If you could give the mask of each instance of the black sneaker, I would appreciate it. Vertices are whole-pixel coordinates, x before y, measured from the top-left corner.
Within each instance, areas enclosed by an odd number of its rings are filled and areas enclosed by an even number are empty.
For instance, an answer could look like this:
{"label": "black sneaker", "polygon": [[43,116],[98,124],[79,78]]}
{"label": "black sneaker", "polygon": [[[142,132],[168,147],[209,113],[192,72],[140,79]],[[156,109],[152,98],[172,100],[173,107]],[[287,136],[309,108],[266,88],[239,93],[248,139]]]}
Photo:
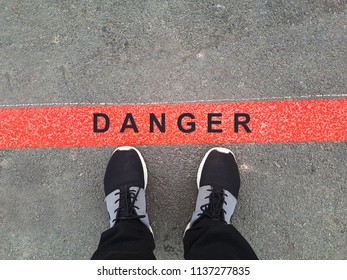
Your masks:
{"label": "black sneaker", "polygon": [[149,223],[146,207],[145,195],[145,191],[147,184],[148,176],[145,162],[140,152],[136,148],[125,146],[116,149],[113,153],[106,169],[104,180],[105,200],[110,219],[110,227],[112,227],[119,222],[126,220],[138,219],[142,221],[150,230],[153,233]]}
{"label": "black sneaker", "polygon": [[234,211],[236,204],[240,187],[240,179],[238,167],[233,153],[229,149],[217,147],[212,149],[207,152],[202,161],[198,170],[197,179],[198,191],[198,195],[196,203],[196,207],[191,220],[186,229],[187,230],[193,226],[193,224],[203,218],[208,218],[221,221],[226,224],[230,224],[231,217]]}

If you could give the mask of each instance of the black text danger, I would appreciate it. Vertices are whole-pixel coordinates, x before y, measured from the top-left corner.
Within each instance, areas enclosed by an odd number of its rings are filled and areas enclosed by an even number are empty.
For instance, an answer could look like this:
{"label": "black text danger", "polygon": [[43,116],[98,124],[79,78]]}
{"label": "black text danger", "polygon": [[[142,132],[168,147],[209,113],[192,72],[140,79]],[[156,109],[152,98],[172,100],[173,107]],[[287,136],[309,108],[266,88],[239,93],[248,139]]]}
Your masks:
{"label": "black text danger", "polygon": [[[135,133],[139,133],[141,129],[147,129],[151,133],[159,132],[160,133],[165,133],[167,128],[166,119],[166,113],[162,113],[159,115],[152,113],[148,115],[148,128],[139,128],[132,113],[127,113],[121,120],[122,124],[119,128],[119,132],[123,133],[126,131],[131,131]],[[196,129],[196,119],[194,114],[185,112],[179,115],[176,121],[177,129],[183,133],[193,133]],[[229,128],[223,128],[222,119],[222,113],[207,113],[205,121],[207,133],[222,133],[224,129],[231,129]],[[93,113],[93,132],[98,133],[103,133],[109,130],[111,124],[112,126],[110,117],[104,113]],[[241,129],[251,134],[251,130],[249,126],[251,119],[250,115],[246,113],[235,113],[233,116],[233,128],[234,133],[238,133]]]}

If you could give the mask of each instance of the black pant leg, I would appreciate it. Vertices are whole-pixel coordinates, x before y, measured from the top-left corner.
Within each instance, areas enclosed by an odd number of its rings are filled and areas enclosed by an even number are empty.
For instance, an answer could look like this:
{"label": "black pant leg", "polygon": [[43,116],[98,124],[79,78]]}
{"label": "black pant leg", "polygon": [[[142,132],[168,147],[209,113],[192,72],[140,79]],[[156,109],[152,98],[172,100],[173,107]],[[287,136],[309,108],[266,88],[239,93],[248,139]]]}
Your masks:
{"label": "black pant leg", "polygon": [[253,260],[258,259],[254,251],[246,240],[236,229],[233,225],[227,225],[219,221],[206,218],[204,218],[194,224],[185,234],[183,242],[184,242],[184,255],[185,259],[212,259],[227,260],[236,259]]}
{"label": "black pant leg", "polygon": [[118,260],[155,259],[153,251],[155,247],[153,236],[149,229],[139,220],[125,220],[119,222],[113,227],[102,233],[98,247],[91,259],[112,260]]}

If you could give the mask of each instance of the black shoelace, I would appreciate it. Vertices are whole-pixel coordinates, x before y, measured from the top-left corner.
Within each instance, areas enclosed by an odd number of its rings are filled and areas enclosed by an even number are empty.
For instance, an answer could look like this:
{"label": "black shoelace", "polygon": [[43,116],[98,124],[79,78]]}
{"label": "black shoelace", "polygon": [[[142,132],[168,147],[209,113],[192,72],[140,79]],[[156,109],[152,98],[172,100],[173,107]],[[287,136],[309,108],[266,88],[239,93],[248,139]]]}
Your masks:
{"label": "black shoelace", "polygon": [[140,190],[140,188],[137,189],[139,190],[130,190],[130,188],[124,188],[126,189],[121,189],[119,195],[120,195],[119,199],[116,200],[115,203],[119,202],[119,208],[114,211],[115,214],[118,210],[118,212],[115,219],[112,221],[115,222],[122,220],[127,220],[144,218],[146,216],[144,215],[138,215],[135,210],[135,209],[139,209],[138,207],[134,205],[137,200],[138,195]]}
{"label": "black shoelace", "polygon": [[226,214],[226,212],[223,208],[224,203],[225,205],[227,204],[224,199],[224,197],[228,196],[224,193],[223,189],[218,189],[211,187],[212,188],[207,191],[211,191],[211,194],[204,199],[209,198],[209,203],[205,204],[200,207],[202,213],[199,214],[199,216],[204,216],[215,220],[219,220],[225,223],[227,222],[224,219],[224,214]]}

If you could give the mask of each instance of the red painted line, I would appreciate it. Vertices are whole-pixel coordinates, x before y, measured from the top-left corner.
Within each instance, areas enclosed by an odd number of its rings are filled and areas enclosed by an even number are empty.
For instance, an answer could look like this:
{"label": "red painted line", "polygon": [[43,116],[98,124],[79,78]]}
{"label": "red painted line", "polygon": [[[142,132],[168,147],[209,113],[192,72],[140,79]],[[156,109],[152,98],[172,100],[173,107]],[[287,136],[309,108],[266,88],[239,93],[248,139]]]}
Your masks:
{"label": "red painted line", "polygon": [[[164,144],[209,144],[255,142],[259,143],[270,142],[347,141],[347,98],[342,99],[252,102],[207,103],[191,104],[141,105],[89,106],[64,106],[42,107],[12,108],[0,108],[1,123],[0,132],[0,148],[78,147],[83,146],[151,145]],[[105,133],[99,133],[93,132],[94,113],[102,113],[108,115],[110,122],[110,127]],[[149,114],[153,112],[160,121],[161,113],[165,113],[166,121],[165,132],[160,132],[157,126],[154,126],[154,133],[149,132],[150,127]],[[244,113],[250,115],[250,121],[246,124],[252,132],[247,132],[243,126],[238,125],[239,131],[235,134],[234,127],[234,113]],[[194,132],[186,133],[179,130],[176,122],[182,113],[190,113],[194,115],[194,121],[187,117],[182,119],[182,127],[186,129],[190,127],[186,122],[194,122],[196,127]],[[138,129],[138,134],[131,128],[125,129],[124,133],[120,132],[124,120],[127,113],[131,113]],[[207,119],[208,113],[219,113],[223,116],[213,116],[211,120],[222,122],[212,125],[213,130],[222,129],[221,133],[207,132]],[[98,118],[98,129],[105,127],[104,118]],[[246,120],[240,117],[239,121]]]}

